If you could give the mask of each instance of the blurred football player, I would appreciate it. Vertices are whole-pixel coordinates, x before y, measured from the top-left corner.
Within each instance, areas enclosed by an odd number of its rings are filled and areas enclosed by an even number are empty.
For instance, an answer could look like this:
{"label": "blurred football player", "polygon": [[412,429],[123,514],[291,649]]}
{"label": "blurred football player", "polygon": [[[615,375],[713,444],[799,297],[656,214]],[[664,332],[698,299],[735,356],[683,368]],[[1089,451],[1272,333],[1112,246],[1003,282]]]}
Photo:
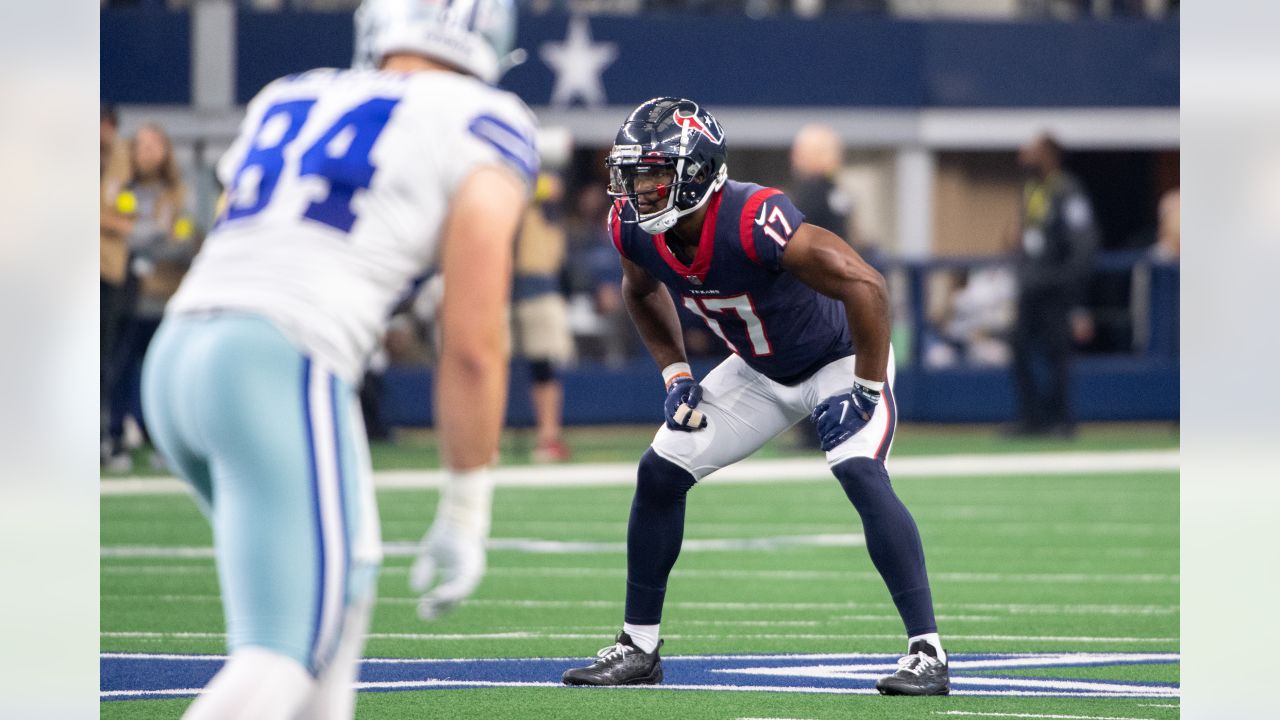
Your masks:
{"label": "blurred football player", "polygon": [[356,12],[356,68],[349,70],[320,69],[276,80],[251,101],[239,135],[217,167],[227,195],[217,223],[174,299],[145,362],[145,410],[163,454],[190,484],[212,524],[230,657],[186,715],[198,719],[352,718],[353,685],[375,594],[382,551],[366,438],[354,387],[396,301],[432,268],[448,278],[441,313],[443,340],[435,397],[448,477],[412,577],[426,592],[419,613],[430,617],[462,599],[475,588],[484,569],[492,487],[486,468],[495,458],[505,398],[513,237],[537,171],[534,117],[519,99],[492,86],[514,40],[515,9],[511,0],[367,0]]}
{"label": "blurred football player", "polygon": [[[641,104],[620,128],[608,159],[614,203],[607,222],[624,270],[623,295],[629,311],[666,384],[665,422],[640,462],[628,530],[628,567],[624,625],[614,644],[602,649],[591,666],[567,670],[562,681],[576,685],[654,684],[662,681],[659,627],[668,578],[681,548],[686,494],[702,478],[749,455],[796,422],[808,416],[817,427],[830,468],[861,517],[871,559],[884,580],[905,625],[908,649],[896,672],[879,680],[876,687],[884,694],[935,695],[949,692],[948,662],[937,632],[921,542],[913,517],[894,492],[885,468],[897,419],[892,385],[894,372],[885,280],[836,234],[807,223],[788,198],[777,190],[727,179],[725,133],[714,117],[689,99],[659,98]],[[675,302],[679,302],[725,343],[731,355],[701,380],[694,377],[687,362]]]}

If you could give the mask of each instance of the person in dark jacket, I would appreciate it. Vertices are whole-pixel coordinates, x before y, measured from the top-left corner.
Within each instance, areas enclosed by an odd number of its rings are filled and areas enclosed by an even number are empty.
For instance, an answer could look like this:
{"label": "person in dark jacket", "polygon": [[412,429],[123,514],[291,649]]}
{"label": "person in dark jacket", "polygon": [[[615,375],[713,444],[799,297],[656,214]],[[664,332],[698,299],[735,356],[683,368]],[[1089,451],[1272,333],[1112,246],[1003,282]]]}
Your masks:
{"label": "person in dark jacket", "polygon": [[1023,190],[1021,243],[1018,253],[1018,315],[1013,334],[1013,372],[1018,398],[1018,420],[1011,430],[1014,435],[1050,435],[1069,437],[1074,433],[1074,422],[1070,408],[1070,362],[1073,338],[1072,317],[1081,303],[1093,253],[1098,243],[1098,234],[1090,201],[1078,180],[1062,169],[1062,148],[1053,136],[1042,133],[1019,150],[1018,163],[1029,174]]}

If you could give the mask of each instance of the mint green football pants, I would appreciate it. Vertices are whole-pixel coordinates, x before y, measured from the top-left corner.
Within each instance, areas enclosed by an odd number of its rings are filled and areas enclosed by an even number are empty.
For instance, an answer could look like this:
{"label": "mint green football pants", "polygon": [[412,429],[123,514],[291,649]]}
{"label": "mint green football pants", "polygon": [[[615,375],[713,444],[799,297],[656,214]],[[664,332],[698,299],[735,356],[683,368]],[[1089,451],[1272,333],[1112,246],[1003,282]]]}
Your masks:
{"label": "mint green football pants", "polygon": [[212,526],[229,648],[258,647],[293,657],[316,675],[323,671],[341,641],[346,607],[372,603],[381,556],[378,524],[366,438],[358,401],[351,386],[299,351],[269,320],[253,314],[223,312],[166,316],[148,351],[143,370],[143,406],[152,439],[175,472],[189,483]]}

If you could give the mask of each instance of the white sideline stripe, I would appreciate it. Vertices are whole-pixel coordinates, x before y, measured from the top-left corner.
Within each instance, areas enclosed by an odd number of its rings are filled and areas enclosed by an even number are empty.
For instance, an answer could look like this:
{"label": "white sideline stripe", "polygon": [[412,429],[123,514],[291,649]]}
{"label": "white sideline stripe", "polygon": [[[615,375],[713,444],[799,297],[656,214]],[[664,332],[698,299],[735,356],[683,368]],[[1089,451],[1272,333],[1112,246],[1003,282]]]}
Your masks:
{"label": "white sideline stripe", "polygon": [[[878,692],[872,688],[863,689],[750,685],[721,685],[661,684],[623,686],[615,687],[613,691],[654,691],[675,690],[802,693],[852,695],[874,695]],[[406,690],[439,687],[565,687],[561,682],[543,682],[436,680],[417,681],[361,682],[353,684],[357,690]],[[1047,691],[965,690],[952,695],[1015,697],[1061,697],[1061,693]],[[137,691],[100,691],[100,697],[197,695],[202,689],[170,689]],[[1149,718],[1125,718],[1093,716],[1030,715],[1007,715],[995,714],[994,717],[1065,718],[1073,720],[1153,720]],[[1117,693],[1103,692],[1073,692],[1070,697],[1117,697]],[[1125,686],[1127,696],[1138,695],[1144,690],[1171,690],[1164,688],[1147,688],[1143,686]],[[951,711],[943,714],[956,714],[960,711]]]}
{"label": "white sideline stripe", "polygon": [[[368,639],[391,640],[456,641],[483,640],[576,640],[600,639],[600,633],[573,633],[526,631],[507,632],[453,633],[368,633]],[[1040,636],[961,634],[948,633],[947,639],[961,641],[1038,642],[1061,642],[1090,644],[1105,643],[1151,643],[1162,644],[1179,642],[1178,638],[1067,636]],[[900,640],[901,634],[791,633],[726,634],[678,633],[664,636],[671,640],[688,639],[706,640],[723,639],[744,639],[759,640],[782,639],[824,640],[860,639],[873,640]],[[226,633],[194,632],[104,631],[99,636],[111,638],[152,639],[222,639]]]}
{"label": "white sideline stripe", "polygon": [[[888,469],[894,478],[931,477],[1085,474],[1156,471],[1178,471],[1180,464],[1178,450],[1133,450],[1127,451],[994,454],[962,454],[897,458],[889,460]],[[635,462],[560,465],[554,468],[527,466],[499,467],[491,472],[498,487],[587,487],[632,486],[635,481]],[[718,483],[771,483],[780,481],[831,480],[830,471],[823,457],[745,460],[716,472],[711,478]],[[100,491],[103,496],[185,494],[188,486],[175,479],[126,477],[101,479]],[[375,472],[375,486],[380,489],[408,489],[439,488],[444,476],[442,471],[414,471],[397,470]]]}
{"label": "white sideline stripe", "polygon": [[1164,709],[1180,709],[1180,705],[1176,704],[1138,704],[1135,706],[1140,707],[1159,708]]}
{"label": "white sideline stripe", "polygon": [[[1178,688],[1112,683],[1089,680],[1061,680],[1046,678],[986,677],[954,676],[949,680],[953,685],[998,687],[1037,688],[1052,690],[1087,691],[1091,690],[1120,694],[1136,691],[1145,695],[1166,696],[1177,696]],[[846,680],[876,680],[884,674],[895,670],[898,666],[891,664],[859,666],[856,671],[851,671],[845,666],[816,666],[715,669],[715,673],[757,675],[779,677],[816,677]]]}
{"label": "white sideline stripe", "polygon": [[945,715],[971,717],[1032,717],[1034,719],[1071,720],[1152,720],[1151,717],[1119,717],[1107,715],[1038,715],[1031,712],[974,712],[966,710],[943,710],[933,712],[934,715]]}
{"label": "white sideline stripe", "polygon": [[[1035,665],[1050,664],[1054,666],[1132,663],[1172,663],[1180,660],[1179,653],[998,653],[1009,657],[983,660],[956,660],[957,667],[962,666],[967,669],[985,669],[1005,667],[1026,667],[1029,660]],[[886,653],[856,653],[818,653],[669,655],[663,658],[668,662],[723,660],[775,660],[780,659],[812,661],[857,660],[886,657]],[[577,661],[583,658],[577,656],[564,657],[435,658],[362,658],[361,663],[392,664],[499,662],[523,662],[533,660]],[[224,660],[229,656],[214,654],[188,654],[121,652],[102,652],[99,657],[114,659],[151,659],[187,661]],[[1179,705],[1146,705],[1150,707],[1175,708]]]}

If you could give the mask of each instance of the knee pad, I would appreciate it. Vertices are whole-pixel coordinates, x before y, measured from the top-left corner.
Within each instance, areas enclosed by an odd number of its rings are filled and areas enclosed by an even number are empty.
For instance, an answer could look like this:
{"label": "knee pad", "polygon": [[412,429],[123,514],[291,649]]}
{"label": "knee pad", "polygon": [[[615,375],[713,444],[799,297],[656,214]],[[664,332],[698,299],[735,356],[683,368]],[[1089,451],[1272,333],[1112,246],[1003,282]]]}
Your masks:
{"label": "knee pad", "polygon": [[637,499],[662,503],[681,502],[686,494],[696,483],[696,479],[686,470],[663,458],[651,448],[645,452],[640,461],[637,474]]}
{"label": "knee pad", "polygon": [[551,362],[547,360],[535,360],[530,362],[530,370],[532,383],[542,383],[551,382],[557,378],[555,368]]}

